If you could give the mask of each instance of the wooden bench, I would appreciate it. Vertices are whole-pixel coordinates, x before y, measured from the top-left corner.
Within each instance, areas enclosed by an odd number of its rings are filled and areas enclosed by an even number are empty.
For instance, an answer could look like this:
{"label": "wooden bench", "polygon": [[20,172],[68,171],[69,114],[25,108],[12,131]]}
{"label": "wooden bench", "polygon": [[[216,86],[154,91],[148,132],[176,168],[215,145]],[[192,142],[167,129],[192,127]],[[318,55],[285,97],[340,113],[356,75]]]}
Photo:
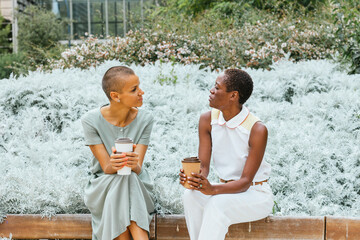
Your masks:
{"label": "wooden bench", "polygon": [[[257,221],[232,225],[229,229],[226,239],[308,239],[331,240],[352,239],[356,240],[360,239],[360,218],[319,217],[303,217],[275,216]],[[88,214],[60,214],[50,218],[43,218],[39,215],[9,215],[0,226],[0,237],[9,237],[12,233],[12,239],[91,239],[91,216]],[[184,215],[166,215],[164,216],[154,216],[150,228],[150,238],[154,240],[161,239],[189,240]]]}

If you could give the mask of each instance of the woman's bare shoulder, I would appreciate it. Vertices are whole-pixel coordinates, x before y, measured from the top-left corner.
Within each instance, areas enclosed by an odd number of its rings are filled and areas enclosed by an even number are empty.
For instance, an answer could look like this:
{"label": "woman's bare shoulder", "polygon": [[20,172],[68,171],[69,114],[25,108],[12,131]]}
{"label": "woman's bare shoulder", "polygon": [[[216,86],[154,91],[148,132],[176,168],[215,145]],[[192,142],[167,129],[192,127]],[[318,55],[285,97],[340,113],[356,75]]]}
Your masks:
{"label": "woman's bare shoulder", "polygon": [[211,111],[209,111],[202,113],[200,116],[200,123],[209,123],[210,125],[211,119]]}
{"label": "woman's bare shoulder", "polygon": [[250,140],[254,140],[257,141],[261,140],[261,141],[265,140],[266,141],[268,136],[268,132],[267,128],[263,122],[259,121],[255,123],[251,129],[250,138]]}

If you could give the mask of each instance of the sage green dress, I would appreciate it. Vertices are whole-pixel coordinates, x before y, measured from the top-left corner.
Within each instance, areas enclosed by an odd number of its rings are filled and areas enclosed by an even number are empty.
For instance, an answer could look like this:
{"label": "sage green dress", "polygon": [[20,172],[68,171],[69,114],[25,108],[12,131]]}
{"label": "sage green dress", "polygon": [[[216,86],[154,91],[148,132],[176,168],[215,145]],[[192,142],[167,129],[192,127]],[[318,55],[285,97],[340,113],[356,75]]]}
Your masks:
{"label": "sage green dress", "polygon": [[[154,201],[152,195],[153,184],[146,169],[142,168],[139,175],[133,172],[129,175],[125,176],[114,174],[105,174],[102,169],[98,160],[93,156],[91,164],[91,175],[85,190],[84,200],[92,215],[93,240],[111,240],[117,237],[126,230],[131,221],[135,221],[139,227],[149,232],[149,227],[154,211]],[[86,113],[81,119],[82,124],[84,131],[86,146],[91,145],[104,144],[109,155],[111,155],[111,149],[116,139],[120,137],[129,137],[137,144],[148,145],[153,124],[153,118],[149,113],[139,110],[137,116],[128,126],[122,127],[118,127],[108,122],[102,115],[99,107]]]}

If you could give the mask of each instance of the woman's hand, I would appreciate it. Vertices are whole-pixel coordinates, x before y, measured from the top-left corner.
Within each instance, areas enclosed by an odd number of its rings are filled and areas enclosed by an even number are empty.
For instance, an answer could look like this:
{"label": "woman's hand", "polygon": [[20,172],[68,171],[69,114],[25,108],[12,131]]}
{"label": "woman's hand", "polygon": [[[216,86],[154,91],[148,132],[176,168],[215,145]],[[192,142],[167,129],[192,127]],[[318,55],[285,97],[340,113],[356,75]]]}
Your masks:
{"label": "woman's hand", "polygon": [[215,188],[213,185],[211,185],[207,178],[201,175],[201,174],[194,173],[193,172],[191,177],[188,177],[188,182],[191,188],[199,191],[206,195],[216,195]]}
{"label": "woman's hand", "polygon": [[128,156],[127,158],[126,153],[116,154],[116,150],[115,147],[112,147],[112,152],[113,152],[110,156],[110,163],[113,169],[117,171],[118,170],[122,169],[126,164],[127,166],[128,160]]}
{"label": "woman's hand", "polygon": [[180,184],[184,186],[185,182],[186,182],[187,178],[186,174],[184,174],[184,170],[182,169],[180,169],[179,177],[180,175],[179,179],[180,177]]}
{"label": "woman's hand", "polygon": [[137,172],[137,168],[138,169],[140,168],[139,163],[139,154],[136,152],[127,152],[125,153],[126,155],[127,162],[126,166],[131,168],[132,171]]}

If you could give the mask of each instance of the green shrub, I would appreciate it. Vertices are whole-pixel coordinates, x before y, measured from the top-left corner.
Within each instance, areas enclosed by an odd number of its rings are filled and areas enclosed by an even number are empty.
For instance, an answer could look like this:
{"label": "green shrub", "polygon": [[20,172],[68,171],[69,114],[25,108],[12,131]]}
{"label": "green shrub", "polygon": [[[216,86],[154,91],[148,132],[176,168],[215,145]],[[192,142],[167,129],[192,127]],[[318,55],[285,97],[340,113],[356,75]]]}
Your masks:
{"label": "green shrub", "polygon": [[34,66],[38,64],[46,64],[48,55],[48,51],[55,47],[59,45],[58,41],[61,40],[64,35],[63,30],[63,22],[57,19],[55,15],[51,12],[32,5],[27,7],[23,13],[18,14],[18,22],[19,30],[18,34],[19,46],[19,50],[24,52],[31,59],[30,63]]}
{"label": "green shrub", "polygon": [[9,78],[9,77],[13,72],[14,76],[18,76],[21,74],[26,74],[27,72],[27,65],[28,64],[24,63],[26,61],[26,57],[21,53],[17,53],[19,54],[1,54],[0,57],[0,70],[1,68],[0,75],[0,79]]}
{"label": "green shrub", "polygon": [[317,9],[318,7],[327,3],[327,0],[246,0],[203,0],[168,0],[163,8],[162,6],[162,11],[171,12],[176,14],[180,13],[188,15],[197,15],[209,9],[217,8],[226,13],[229,14],[238,8],[240,8],[245,5],[250,6],[253,8],[270,11],[276,13],[282,12],[285,10],[293,12],[303,11],[306,13],[311,12]]}
{"label": "green shrub", "polygon": [[0,14],[0,54],[7,53],[10,51],[10,46],[9,37],[11,29],[10,28],[10,24],[3,25],[5,20]]}
{"label": "green shrub", "polygon": [[357,0],[348,0],[346,1],[340,0],[335,1],[337,7],[333,13],[334,22],[338,28],[335,34],[338,39],[337,43],[337,47],[341,54],[343,64],[344,63],[350,64],[350,69],[349,74],[360,74],[360,2]]}
{"label": "green shrub", "polygon": [[[91,37],[82,44],[66,50],[62,53],[60,60],[50,60],[48,64],[39,68],[45,70],[72,68],[74,67],[85,69],[92,66],[96,66],[107,60],[118,60],[125,63],[136,63],[142,65],[158,61],[167,62],[177,62],[185,64],[200,64],[213,70],[234,67],[240,68],[245,67],[269,69],[272,63],[284,58],[294,61],[330,58],[335,54],[333,28],[326,24],[321,25],[302,20],[285,19],[276,21],[267,19],[266,21],[258,21],[254,24],[247,23],[240,28],[236,28],[225,31],[207,32],[203,30],[189,35],[181,32],[172,32],[159,26],[156,29],[130,32],[123,38],[109,38],[104,42],[100,42],[96,37]],[[195,27],[188,32],[191,32],[199,27]]]}
{"label": "green shrub", "polygon": [[327,0],[249,0],[251,1],[246,1],[254,7],[258,8],[259,9],[269,10],[275,12],[282,12],[283,10],[288,11],[293,11],[297,12],[302,10],[306,13],[311,12],[315,10],[321,6],[327,3]]}
{"label": "green shrub", "polygon": [[[96,66],[106,60],[111,60],[115,59],[127,63],[136,63],[142,65],[158,61],[167,62],[179,62],[185,64],[196,63],[213,70],[234,67],[245,67],[269,69],[272,64],[282,59],[287,59],[291,61],[332,58],[336,55],[338,38],[334,34],[338,29],[333,23],[331,18],[332,4],[324,5],[325,1],[320,1],[321,5],[313,14],[301,15],[301,11],[296,14],[292,15],[290,10],[284,9],[281,15],[254,7],[254,1],[209,1],[212,9],[204,10],[202,14],[194,15],[178,14],[169,8],[175,4],[191,2],[189,1],[168,1],[166,6],[158,9],[150,18],[146,30],[130,32],[123,38],[109,38],[104,42],[100,42],[98,38],[91,36],[81,45],[73,47],[64,51],[59,59],[49,59],[48,63],[41,65],[40,69],[46,70],[71,68],[75,67],[84,69],[92,66]],[[283,0],[279,3],[293,3],[306,8],[298,1],[287,1]],[[274,5],[277,1],[268,1]],[[359,55],[353,54],[355,58]]]}
{"label": "green shrub", "polygon": [[351,63],[349,74],[360,74],[360,44],[356,44],[358,45],[353,45],[349,47],[349,48],[344,54],[345,58],[348,58]]}

